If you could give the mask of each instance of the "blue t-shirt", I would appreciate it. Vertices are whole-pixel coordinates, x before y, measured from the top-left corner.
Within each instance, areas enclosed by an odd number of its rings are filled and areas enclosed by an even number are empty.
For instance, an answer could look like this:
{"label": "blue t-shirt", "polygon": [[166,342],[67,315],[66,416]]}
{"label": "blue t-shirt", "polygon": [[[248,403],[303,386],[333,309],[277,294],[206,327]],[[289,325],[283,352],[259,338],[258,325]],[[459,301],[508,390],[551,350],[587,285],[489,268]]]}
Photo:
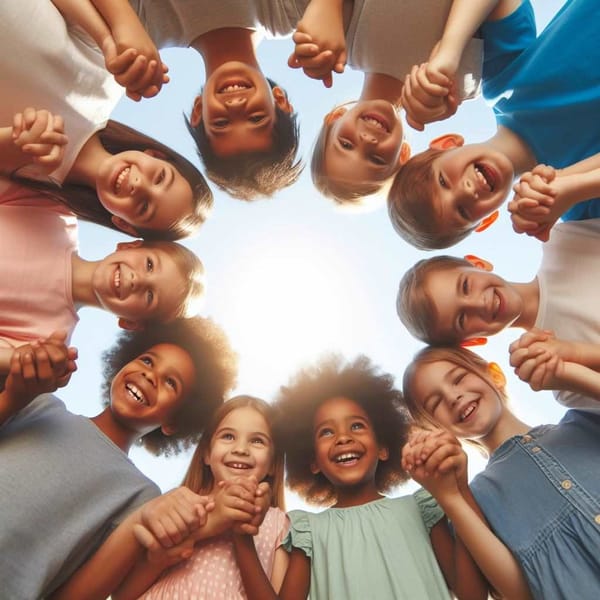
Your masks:
{"label": "blue t-shirt", "polygon": [[567,412],[559,424],[536,427],[526,435],[513,437],[506,441],[493,453],[485,470],[475,477],[471,485],[472,492],[495,533],[515,555],[523,569],[534,597],[541,600],[559,599],[596,600],[600,597],[600,469],[598,462],[600,455],[600,415],[594,413],[572,410]]}
{"label": "blue t-shirt", "polygon": [[[563,168],[600,152],[600,48],[597,31],[600,21],[600,0],[568,0],[546,28],[537,38],[533,11],[529,0],[524,0],[520,7],[506,18],[484,24],[481,29],[484,41],[483,96],[492,104],[498,125],[504,126],[516,133],[529,145],[539,162]],[[600,216],[600,201],[596,199],[580,203],[563,215],[564,220],[579,220]]]}

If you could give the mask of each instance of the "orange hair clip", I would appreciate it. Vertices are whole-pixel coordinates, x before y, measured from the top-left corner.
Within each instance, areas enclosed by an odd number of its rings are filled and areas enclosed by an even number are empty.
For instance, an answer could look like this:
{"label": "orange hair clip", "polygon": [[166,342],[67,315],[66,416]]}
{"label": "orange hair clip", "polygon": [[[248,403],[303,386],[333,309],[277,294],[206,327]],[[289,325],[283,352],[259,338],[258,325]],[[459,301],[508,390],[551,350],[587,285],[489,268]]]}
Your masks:
{"label": "orange hair clip", "polygon": [[490,376],[496,385],[503,388],[506,384],[506,379],[504,374],[500,366],[495,362],[488,362],[488,369]]}
{"label": "orange hair clip", "polygon": [[482,232],[489,228],[499,217],[499,212],[500,211],[496,210],[482,220],[479,225],[475,228],[474,232]]}
{"label": "orange hair clip", "polygon": [[460,342],[460,346],[464,348],[479,346],[481,346],[487,344],[487,338],[485,337],[477,337],[475,338],[471,338],[464,340]]}
{"label": "orange hair clip", "polygon": [[464,255],[464,259],[471,263],[474,267],[488,271],[493,271],[493,267],[492,263],[473,254]]}

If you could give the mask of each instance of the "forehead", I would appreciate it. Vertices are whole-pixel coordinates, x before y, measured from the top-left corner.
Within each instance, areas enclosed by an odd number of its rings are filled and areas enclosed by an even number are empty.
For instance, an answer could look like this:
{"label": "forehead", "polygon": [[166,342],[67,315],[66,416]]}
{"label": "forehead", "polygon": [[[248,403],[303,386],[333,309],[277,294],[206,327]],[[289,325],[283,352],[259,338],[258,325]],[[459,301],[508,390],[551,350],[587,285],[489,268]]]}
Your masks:
{"label": "forehead", "polygon": [[369,417],[365,410],[358,403],[351,399],[346,397],[341,396],[331,398],[322,403],[315,412],[314,423],[315,426],[322,422],[327,421],[343,420],[349,417],[359,417],[370,421]]}
{"label": "forehead", "polygon": [[219,424],[217,429],[229,428],[244,431],[263,432],[268,434],[270,428],[264,415],[255,408],[250,406],[242,406],[233,409],[226,415],[223,418]]}
{"label": "forehead", "polygon": [[166,343],[162,343],[153,346],[143,353],[138,358],[145,355],[149,355],[160,361],[161,365],[178,372],[182,372],[189,371],[190,366],[195,373],[195,367],[191,355],[184,349],[176,344]]}

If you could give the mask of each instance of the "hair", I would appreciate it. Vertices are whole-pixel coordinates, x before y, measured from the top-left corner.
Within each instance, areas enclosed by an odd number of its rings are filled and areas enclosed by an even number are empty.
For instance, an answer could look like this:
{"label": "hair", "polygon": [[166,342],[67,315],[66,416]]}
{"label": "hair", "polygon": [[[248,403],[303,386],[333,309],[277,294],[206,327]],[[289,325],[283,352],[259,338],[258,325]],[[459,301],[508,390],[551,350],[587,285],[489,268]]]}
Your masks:
{"label": "hair", "polygon": [[402,395],[394,386],[394,376],[379,371],[366,356],[361,355],[352,362],[346,364],[338,354],[324,358],[313,366],[301,370],[286,387],[282,387],[275,405],[278,411],[277,429],[286,454],[287,485],[309,503],[320,505],[330,505],[336,501],[337,493],[332,483],[321,473],[315,474],[311,473],[311,463],[314,459],[314,416],[318,408],[328,400],[338,397],[348,398],[360,405],[370,419],[378,443],[389,450],[389,458],[385,461],[379,461],[375,475],[375,483],[378,490],[384,492],[406,480],[407,476],[401,465],[401,449],[407,439],[408,417],[401,405]]}
{"label": "hair", "polygon": [[472,265],[465,259],[444,255],[423,259],[419,261],[405,273],[400,282],[396,304],[397,313],[402,323],[414,337],[426,343],[440,345],[457,343],[462,341],[454,336],[450,338],[442,336],[433,330],[432,325],[435,319],[435,310],[433,302],[425,287],[428,278],[432,273],[458,268],[471,267]]}
{"label": "hair", "polygon": [[218,406],[222,404],[226,395],[235,386],[237,374],[237,357],[222,329],[209,319],[197,317],[188,319],[179,319],[167,325],[153,325],[144,330],[122,332],[113,347],[102,355],[103,373],[102,391],[105,405],[109,405],[111,383],[116,374],[125,366],[155,346],[161,344],[173,344],[184,350],[190,355],[196,370],[194,383],[188,394],[174,415],[175,434],[167,436],[158,428],[144,435],[138,442],[155,455],[167,455],[176,454],[198,442],[211,415]]}
{"label": "hair", "polygon": [[345,206],[362,205],[363,198],[377,193],[384,187],[386,181],[375,183],[366,183],[331,177],[325,172],[325,159],[327,143],[333,122],[327,123],[325,118],[319,133],[315,141],[310,165],[313,184],[322,195],[332,200],[339,205]]}
{"label": "hair", "polygon": [[[196,127],[191,124],[187,116],[184,116],[188,131],[196,143],[199,157],[204,165],[207,177],[221,189],[233,197],[248,201],[261,197],[269,197],[279,190],[289,186],[296,182],[303,169],[301,160],[295,161],[299,142],[299,127],[297,121],[297,112],[287,113],[276,105],[275,110],[275,121],[273,129],[273,146],[266,152],[241,153],[230,157],[218,157],[213,150],[202,119]],[[277,85],[273,80],[266,78],[271,88]]]}
{"label": "hair", "polygon": [[203,264],[194,252],[182,245],[175,242],[163,241],[144,241],[143,247],[162,250],[168,254],[174,261],[181,276],[182,288],[181,301],[171,318],[188,317],[195,315],[198,311],[198,306],[203,298],[205,290],[204,279],[205,272]]}
{"label": "hair", "polygon": [[406,241],[416,248],[424,250],[442,249],[454,245],[466,237],[474,230],[474,226],[468,229],[446,232],[440,230],[441,224],[437,222],[432,201],[434,184],[432,162],[446,150],[430,149],[412,157],[398,172],[393,181],[388,194],[388,213],[392,224],[396,232]]}
{"label": "hair", "polygon": [[271,429],[274,446],[273,467],[273,475],[268,475],[266,479],[271,487],[271,506],[284,509],[284,457],[280,441],[275,436],[274,426],[275,414],[273,407],[262,399],[246,395],[239,395],[227,401],[216,409],[195,451],[182,484],[198,494],[208,494],[212,492],[215,484],[214,476],[209,465],[205,464],[204,458],[210,450],[213,436],[224,418],[238,408],[250,407],[262,415]]}
{"label": "hair", "polygon": [[[188,236],[199,228],[210,214],[213,204],[213,196],[202,174],[191,162],[167,146],[140,132],[116,121],[109,120],[106,128],[98,132],[100,142],[109,153],[114,154],[130,150],[144,151],[149,149],[159,151],[188,182],[192,190],[193,211],[172,225],[169,230],[155,230],[136,227],[139,237],[150,240],[176,240]],[[64,204],[80,218],[112,229],[126,234],[111,222],[112,215],[101,203],[95,188],[85,185],[65,183],[59,188],[50,184],[21,179],[22,183],[39,190],[54,199]],[[166,196],[163,201],[168,202]]]}
{"label": "hair", "polygon": [[[501,386],[492,378],[489,368],[489,363],[480,356],[469,350],[459,347],[439,347],[429,346],[419,351],[405,370],[403,377],[403,389],[404,403],[411,416],[418,425],[427,428],[440,426],[415,398],[413,391],[413,385],[419,366],[443,361],[447,361],[463,368],[479,377],[498,392],[500,398],[504,405],[508,405],[509,401],[505,386]],[[486,455],[487,451],[481,443],[476,440],[464,439]]]}

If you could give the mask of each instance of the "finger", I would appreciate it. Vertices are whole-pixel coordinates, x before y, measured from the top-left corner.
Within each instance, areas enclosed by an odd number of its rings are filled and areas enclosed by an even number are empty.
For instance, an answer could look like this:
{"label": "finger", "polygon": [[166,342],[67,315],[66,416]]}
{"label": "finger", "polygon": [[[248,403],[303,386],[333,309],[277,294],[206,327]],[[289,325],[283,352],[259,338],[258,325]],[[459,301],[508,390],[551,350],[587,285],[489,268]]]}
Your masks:
{"label": "finger", "polygon": [[329,73],[324,77],[322,79],[323,85],[327,88],[331,88],[333,84],[333,77],[331,73]]}
{"label": "finger", "polygon": [[[30,129],[35,122],[38,117],[38,111],[31,107],[27,107],[23,112],[23,117],[24,125],[25,129]],[[39,111],[39,116],[40,122],[43,121],[44,129],[47,121],[43,119],[44,115],[43,116],[43,111]]]}
{"label": "finger", "polygon": [[303,44],[296,45],[293,55],[299,63],[300,62],[305,59],[309,59],[318,56],[321,52],[319,46],[313,43],[307,43]]}
{"label": "finger", "polygon": [[322,76],[326,71],[330,71],[333,66],[334,59],[332,51],[327,50],[311,57],[298,56],[298,61],[304,69],[319,70],[323,70]]}
{"label": "finger", "polygon": [[23,113],[16,113],[13,117],[13,131],[12,136],[14,140],[19,137],[23,130]]}
{"label": "finger", "polygon": [[310,43],[313,41],[311,36],[307,33],[299,30],[296,30],[292,36],[292,40],[296,45],[301,44],[305,44]]}
{"label": "finger", "polygon": [[144,526],[140,524],[135,524],[132,529],[135,537],[140,545],[148,550],[158,550],[162,547],[151,531]]}
{"label": "finger", "polygon": [[132,67],[138,57],[137,49],[130,48],[126,50],[106,61],[106,67],[109,72],[114,75],[118,75],[125,72]]}
{"label": "finger", "polygon": [[44,388],[49,388],[54,387],[55,379],[54,373],[48,353],[44,347],[40,347],[35,350],[34,357],[37,380]]}
{"label": "finger", "polygon": [[129,89],[137,89],[138,83],[145,74],[148,67],[148,62],[145,56],[142,55],[138,55],[130,66],[125,70],[118,74],[114,75],[116,81],[121,85]]}
{"label": "finger", "polygon": [[130,99],[136,102],[140,101],[142,97],[140,93],[128,90],[126,90],[126,96]]}

